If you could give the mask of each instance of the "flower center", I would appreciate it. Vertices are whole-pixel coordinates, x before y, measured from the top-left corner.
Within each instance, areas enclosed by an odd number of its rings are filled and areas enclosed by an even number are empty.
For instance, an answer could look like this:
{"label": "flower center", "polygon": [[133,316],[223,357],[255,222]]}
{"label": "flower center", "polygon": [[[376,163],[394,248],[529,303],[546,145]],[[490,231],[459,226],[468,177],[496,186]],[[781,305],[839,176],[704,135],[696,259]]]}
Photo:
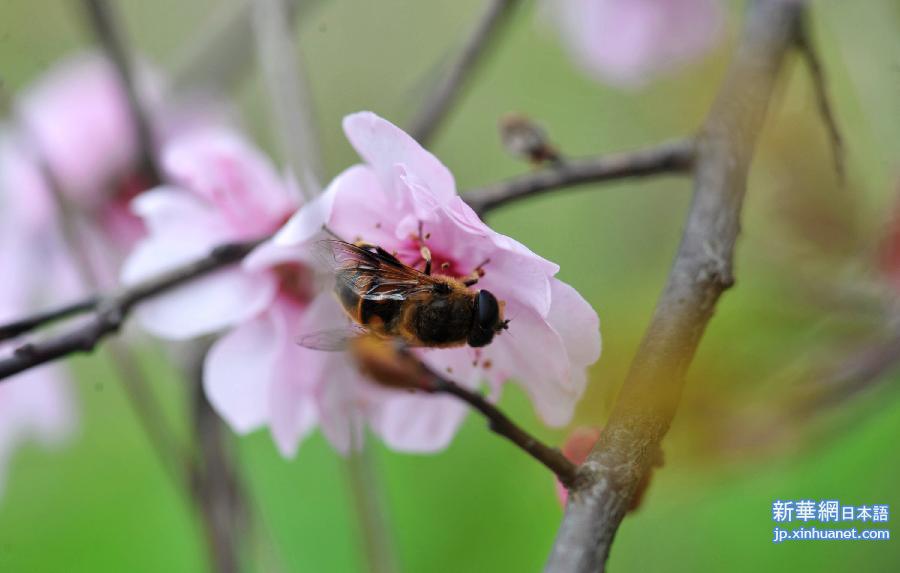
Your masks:
{"label": "flower center", "polygon": [[272,269],[279,281],[279,293],[284,296],[300,304],[304,304],[310,301],[315,295],[314,272],[307,266],[292,262],[287,262],[276,265]]}

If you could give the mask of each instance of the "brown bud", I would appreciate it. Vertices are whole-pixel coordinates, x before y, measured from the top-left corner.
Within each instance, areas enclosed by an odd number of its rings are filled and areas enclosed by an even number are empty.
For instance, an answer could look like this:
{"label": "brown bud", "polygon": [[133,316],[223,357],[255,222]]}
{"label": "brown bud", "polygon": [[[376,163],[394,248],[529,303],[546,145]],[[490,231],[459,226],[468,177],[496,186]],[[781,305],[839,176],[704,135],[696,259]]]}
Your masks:
{"label": "brown bud", "polygon": [[515,156],[523,158],[535,165],[539,165],[548,162],[556,162],[560,160],[559,153],[549,141],[545,130],[526,116],[516,113],[511,113],[502,117],[499,123],[499,129],[502,143],[507,151]]}

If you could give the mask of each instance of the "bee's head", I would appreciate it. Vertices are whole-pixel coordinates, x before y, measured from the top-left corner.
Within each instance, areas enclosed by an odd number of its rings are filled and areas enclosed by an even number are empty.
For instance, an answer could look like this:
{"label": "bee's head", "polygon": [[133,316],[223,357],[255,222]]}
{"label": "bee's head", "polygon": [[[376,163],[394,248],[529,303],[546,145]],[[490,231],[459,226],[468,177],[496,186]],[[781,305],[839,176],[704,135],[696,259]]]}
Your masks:
{"label": "bee's head", "polygon": [[473,323],[467,339],[468,346],[481,347],[488,345],[496,334],[508,328],[508,320],[503,319],[503,305],[490,291],[480,289],[475,298]]}

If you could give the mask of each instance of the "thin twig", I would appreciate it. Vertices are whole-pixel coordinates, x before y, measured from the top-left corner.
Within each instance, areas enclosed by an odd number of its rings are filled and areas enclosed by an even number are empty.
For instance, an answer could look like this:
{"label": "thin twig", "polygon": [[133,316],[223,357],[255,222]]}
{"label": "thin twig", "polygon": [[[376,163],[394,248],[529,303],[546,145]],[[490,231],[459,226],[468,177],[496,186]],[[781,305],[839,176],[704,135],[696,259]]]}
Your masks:
{"label": "thin twig", "polygon": [[381,485],[371,446],[365,443],[360,451],[350,453],[346,459],[347,477],[362,535],[364,554],[366,558],[366,570],[372,573],[391,573],[399,570],[396,557],[393,549],[394,545]]}
{"label": "thin twig", "polygon": [[469,35],[456,58],[425,100],[424,104],[410,123],[408,131],[421,145],[427,145],[441,126],[453,104],[466,88],[474,73],[498,43],[499,39],[518,0],[487,0],[487,5]]}
{"label": "thin twig", "polygon": [[240,569],[240,550],[244,532],[248,529],[250,514],[245,504],[246,492],[227,442],[227,432],[221,419],[211,406],[204,392],[202,381],[204,360],[209,344],[202,342],[193,345],[183,367],[193,391],[193,425],[201,462],[192,474],[194,498],[204,523],[208,551],[216,573],[237,573]]}
{"label": "thin twig", "polygon": [[387,388],[398,390],[450,395],[465,402],[485,417],[491,430],[507,439],[555,473],[559,480],[569,488],[573,485],[576,468],[559,450],[549,447],[520,427],[478,392],[461,386],[432,369],[410,351],[404,343],[397,340],[389,341],[374,335],[355,337],[349,345],[349,352],[360,372],[373,381]]}
{"label": "thin twig", "polygon": [[91,352],[102,339],[118,331],[129,313],[137,304],[228,265],[238,262],[263,240],[257,239],[222,245],[215,248],[206,257],[116,292],[99,298],[94,308],[94,314],[87,320],[70,328],[39,341],[24,344],[18,347],[11,356],[0,358],[0,381],[26,369],[79,352]]}
{"label": "thin twig", "polygon": [[846,173],[845,152],[843,139],[829,95],[824,69],[811,37],[808,15],[803,18],[796,37],[796,46],[808,67],[819,113],[827,131],[832,151],[835,171],[841,184],[846,183]]}
{"label": "thin twig", "polygon": [[733,284],[732,263],[750,162],[784,55],[794,41],[803,4],[789,0],[755,0],[750,3],[741,43],[714,105],[698,137],[695,165],[695,191],[682,240],[666,285],[601,438],[579,472],[546,570],[553,573],[592,573],[604,570],[612,541],[641,479],[645,476],[675,414],[684,384],[685,374],[721,294]]}
{"label": "thin twig", "polygon": [[0,326],[0,341],[11,339],[57,321],[65,319],[94,309],[99,301],[98,297],[92,296],[82,300],[58,306]]}
{"label": "thin twig", "polygon": [[317,137],[315,114],[308,84],[297,50],[285,0],[255,0],[254,5],[254,27],[259,65],[262,69],[271,110],[272,124],[285,159],[295,175],[300,178],[300,191],[308,201],[313,198],[321,191],[324,172]]}
{"label": "thin twig", "polygon": [[550,165],[539,170],[488,186],[470,190],[463,195],[467,203],[480,214],[515,201],[558,189],[611,180],[666,174],[690,173],[695,151],[693,138],[667,142],[640,150],[572,160]]}
{"label": "thin twig", "polygon": [[121,31],[122,27],[117,24],[117,17],[108,0],[82,0],[89,23],[97,40],[114,65],[127,99],[132,121],[136,129],[141,158],[141,170],[148,178],[152,187],[161,181],[161,171],[155,156],[155,140],[149,116],[143,105],[133,72],[131,55]]}
{"label": "thin twig", "polygon": [[479,393],[463,387],[431,371],[433,377],[431,381],[432,386],[427,390],[433,393],[446,394],[451,395],[465,402],[480,413],[487,419],[489,428],[495,433],[507,439],[552,471],[566,487],[572,487],[576,474],[576,466],[564,456],[558,449],[548,446],[519,426],[498,408],[487,400]]}
{"label": "thin twig", "polygon": [[[255,45],[253,29],[254,0],[242,0],[232,5],[221,7],[199,26],[199,32],[192,35],[185,46],[181,48],[171,76],[171,94],[177,98],[188,97],[196,93],[213,94],[231,93],[249,73],[256,61],[254,57]],[[286,9],[289,26],[308,15],[321,4],[322,0],[290,0]]]}

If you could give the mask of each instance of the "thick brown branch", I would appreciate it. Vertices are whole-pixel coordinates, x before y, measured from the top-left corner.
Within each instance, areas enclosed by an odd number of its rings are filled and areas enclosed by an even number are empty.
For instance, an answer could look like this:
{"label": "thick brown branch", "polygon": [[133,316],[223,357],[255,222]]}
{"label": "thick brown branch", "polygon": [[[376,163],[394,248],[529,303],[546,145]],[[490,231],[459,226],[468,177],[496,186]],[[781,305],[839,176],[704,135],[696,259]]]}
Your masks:
{"label": "thick brown branch", "polygon": [[131,55],[122,33],[113,8],[107,0],[83,0],[85,9],[89,23],[97,40],[114,65],[127,99],[129,108],[137,133],[141,156],[141,169],[148,177],[153,186],[161,181],[161,172],[154,153],[155,147],[154,136],[150,119],[144,108],[136,83],[133,71]]}
{"label": "thick brown branch", "polygon": [[562,188],[610,180],[674,173],[690,172],[695,152],[693,139],[682,139],[657,145],[645,149],[602,156],[571,160],[551,165],[534,172],[488,186],[471,190],[464,194],[465,201],[479,214],[512,202]]}
{"label": "thick brown branch", "polygon": [[495,46],[505,24],[509,21],[512,10],[518,2],[517,0],[487,0],[487,7],[475,25],[458,55],[426,98],[423,106],[410,123],[408,131],[421,145],[426,145],[439,129],[453,104],[465,89],[473,73]]}
{"label": "thick brown branch", "polygon": [[523,429],[480,394],[458,385],[453,382],[436,374],[431,382],[430,392],[451,395],[465,402],[484,416],[487,420],[490,429],[497,434],[504,437],[552,471],[565,486],[571,487],[575,478],[576,466],[564,456],[559,450],[546,445]]}
{"label": "thick brown branch", "polygon": [[732,284],[732,261],[749,166],[781,63],[796,35],[802,4],[791,0],[756,0],[750,3],[742,40],[715,103],[699,135],[695,165],[695,190],[681,244],[665,287],[610,418],[595,449],[580,469],[546,570],[555,573],[603,571],[616,532],[640,480],[645,475],[674,416],[683,386],[685,374],[720,295]]}
{"label": "thick brown branch", "polygon": [[253,240],[216,247],[207,257],[99,299],[95,306],[95,312],[83,322],[44,339],[19,346],[11,356],[0,358],[0,380],[32,367],[78,352],[90,352],[105,337],[118,331],[130,311],[138,303],[188,282],[196,278],[243,259],[262,240]]}

